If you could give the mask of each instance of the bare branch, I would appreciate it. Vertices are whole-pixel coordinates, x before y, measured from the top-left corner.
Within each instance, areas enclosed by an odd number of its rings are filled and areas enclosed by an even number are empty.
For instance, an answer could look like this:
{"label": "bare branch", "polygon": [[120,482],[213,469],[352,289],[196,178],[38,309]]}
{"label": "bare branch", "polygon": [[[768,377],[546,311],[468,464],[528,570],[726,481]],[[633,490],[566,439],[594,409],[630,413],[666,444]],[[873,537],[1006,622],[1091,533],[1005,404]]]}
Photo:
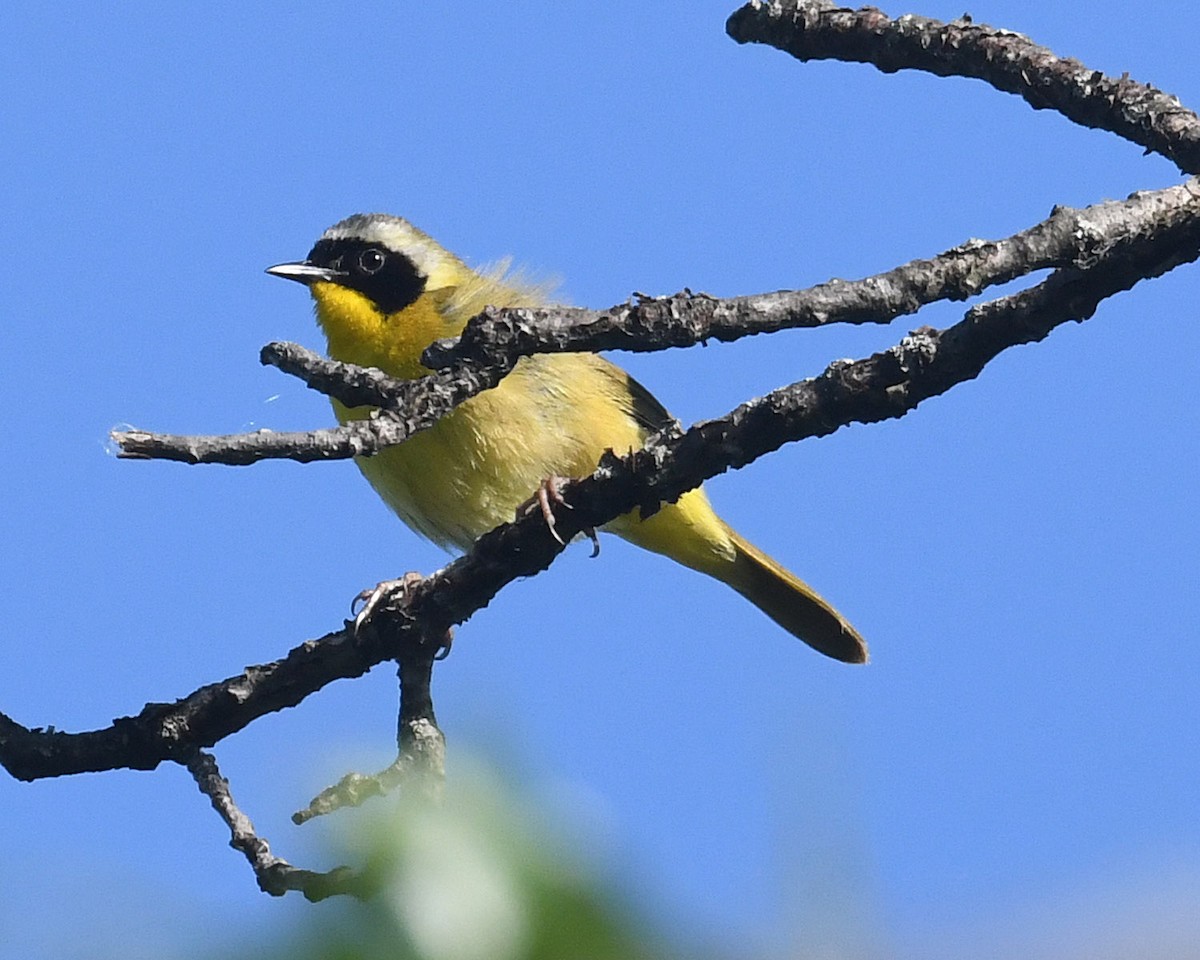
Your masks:
{"label": "bare branch", "polygon": [[409,435],[427,427],[467,398],[496,385],[511,370],[516,359],[494,358],[482,366],[463,363],[448,364],[424,377],[412,380],[395,378],[376,368],[360,366],[323,357],[293,343],[273,342],[261,349],[260,360],[265,365],[272,365],[303,380],[311,388],[338,400],[348,407],[375,406],[399,413]]}
{"label": "bare branch", "polygon": [[727,19],[728,36],[740,43],[765,43],[804,61],[822,59],[869,63],[888,73],[913,68],[938,75],[979,78],[1002,91],[1018,94],[1035,109],[1052,109],[1081,126],[1106,130],[1171,160],[1186,174],[1200,174],[1200,119],[1173,96],[1126,77],[1113,79],[1072,59],[1061,58],[1021,34],[974,23],[967,17],[948,23],[914,15],[891,19],[876,8],[847,9],[819,0],[785,0],[771,3],[752,0]]}
{"label": "bare branch", "polygon": [[298,376],[315,389],[341,397],[345,402],[386,407],[388,414],[334,428],[303,433],[260,432],[228,436],[182,436],[135,431],[113,432],[122,456],[237,465],[282,457],[303,462],[371,455],[428,427],[469,397],[498,383],[522,355],[543,352],[658,349],[712,339],[726,340],[779,329],[836,323],[885,323],[938,300],[963,300],[993,286],[1039,269],[1090,265],[1101,252],[1134,238],[1146,238],[1182,210],[1193,210],[1195,185],[1189,183],[1077,209],[1058,207],[1044,222],[1001,241],[972,240],[930,259],[916,260],[887,272],[857,281],[834,280],[808,289],[721,300],[686,293],[593,311],[570,308],[490,308],[469,323],[460,340],[435,343],[426,353],[428,363],[449,366],[417,381],[396,380],[376,370],[328,360],[293,344],[273,343],[263,349],[263,360]]}
{"label": "bare branch", "polygon": [[1043,222],[1001,241],[970,240],[931,259],[917,259],[887,272],[856,281],[835,280],[800,291],[785,291],[723,300],[687,292],[660,299],[645,298],[604,311],[552,308],[490,308],[468,323],[460,339],[435,342],[422,357],[431,367],[462,360],[493,363],[532,353],[615,350],[648,351],[708,341],[731,341],[747,335],[841,323],[886,323],[940,300],[961,301],[1036,270],[1086,264],[1104,247],[1127,235],[1144,234],[1175,204],[1191,202],[1186,189],[1178,186],[1163,191],[1139,193],[1123,201],[1110,201],[1079,209],[1056,207]]}
{"label": "bare branch", "polygon": [[152,459],[197,464],[203,463],[244,466],[268,459],[288,459],[300,462],[346,459],[361,455],[369,455],[389,445],[403,441],[408,435],[403,424],[387,416],[347,424],[340,427],[301,432],[276,432],[264,429],[250,433],[225,435],[182,435],[153,433],[139,430],[112,431],[109,438],[118,447],[118,456],[125,459]]}
{"label": "bare branch", "polygon": [[[665,298],[643,297],[604,311],[563,308],[489,308],[469,323],[458,340],[433,343],[422,359],[434,372],[416,381],[395,380],[378,370],[328,360],[292,344],[268,344],[260,358],[349,407],[379,408],[373,417],[328,430],[212,437],[113,432],[121,456],[239,465],[273,457],[309,461],[371,455],[430,426],[464,400],[496,385],[524,355],[615,349],[644,351],[832,323],[887,323],[939,300],[963,301],[990,287],[1044,269],[1053,273],[1027,290],[973,307],[947,330],[920,329],[873,357],[832,363],[819,377],[785,386],[713,420],[661,432],[626,458],[606,453],[593,475],[562,487],[571,508],[557,516],[557,531],[566,540],[635,509],[647,515],[720,472],[745,465],[787,443],[830,433],[845,425],[898,418],[928,399],[976,376],[1000,351],[1043,338],[1062,322],[1089,318],[1104,299],[1200,256],[1200,188],[1195,182],[1076,210],[1056,207],[1045,221],[1002,241],[976,240],[870,278],[724,300],[687,291]],[[274,854],[236,804],[214,758],[203,751],[265,714],[293,706],[334,680],[358,676],[385,660],[398,661],[401,693],[397,759],[373,777],[350,773],[292,817],[299,823],[408,783],[435,795],[443,785],[445,744],[434,713],[430,689],[433,662],[449,628],[466,620],[511,581],[544,570],[563,549],[536,511],[480,537],[466,555],[387,599],[357,633],[350,625],[293,649],[282,659],[201,688],[175,703],[153,703],[103,729],[74,734],[25,727],[0,713],[0,764],[22,780],[120,768],[150,769],[167,760],[184,764],[230,830],[231,842],[249,861],[262,889],[276,896],[297,889],[312,901],[336,894],[367,895],[375,888],[371,874],[343,867],[324,873],[298,869]],[[825,2],[750,3],[730,17],[726,29],[736,41],[769,43],[802,60],[829,58],[872,63],[887,72],[908,68],[978,78],[1086,126],[1109,130],[1173,160],[1184,171],[1200,172],[1200,119],[1164,93],[1124,78],[1114,80],[1054,54],[1018,34],[973,24],[967,17],[949,24],[909,15],[893,21],[875,9],[847,10]]]}
{"label": "bare branch", "polygon": [[167,460],[192,464],[207,463],[241,466],[267,459],[289,459],[302,462],[369,456],[428,427],[463,401],[499,382],[512,366],[503,361],[482,366],[458,364],[416,380],[398,380],[377,369],[331,360],[292,343],[274,342],[263,347],[259,359],[299,378],[312,388],[333,397],[350,407],[368,405],[384,408],[388,413],[332,428],[303,432],[277,433],[266,429],[246,434],[211,436],[160,434],[137,430],[111,432],[110,437],[122,458]]}
{"label": "bare branch", "polygon": [[214,757],[197,749],[184,762],[200,789],[229,828],[231,835],[230,845],[244,855],[254,871],[260,889],[276,897],[292,890],[300,891],[309,901],[318,901],[334,895],[347,894],[366,899],[377,886],[369,878],[347,867],[339,867],[327,872],[318,872],[297,868],[271,853],[268,842],[257,834],[251,821],[234,802],[227,779],[222,778]]}
{"label": "bare branch", "polygon": [[374,774],[348,773],[335,784],[323,790],[303,809],[292,814],[293,823],[300,825],[316,817],[326,815],[346,807],[356,807],[375,797],[386,795],[404,783],[411,771],[410,759],[399,753],[395,760],[382,770]]}
{"label": "bare branch", "polygon": [[148,703],[137,716],[119,718],[107,728],[75,734],[26,728],[0,713],[0,761],[14,777],[24,780],[119,768],[152,769],[165,760],[176,760],[189,755],[192,749],[210,747],[265,714],[293,706],[334,679],[359,677],[381,661],[400,658],[405,644],[422,643],[422,633],[415,623],[397,626],[386,636],[377,631],[357,634],[347,627],[294,648],[282,660],[246,668],[243,672],[218,683],[209,684],[173,703]]}
{"label": "bare branch", "polygon": [[366,367],[325,357],[294,343],[275,341],[264,346],[260,352],[260,363],[272,366],[301,380],[312,389],[337,400],[347,407],[370,406],[394,408],[414,403],[424,388],[445,378],[436,375],[420,380],[403,380],[391,377],[377,368]]}
{"label": "bare branch", "polygon": [[358,806],[370,798],[388,793],[402,785],[414,786],[427,798],[439,797],[445,781],[445,741],[434,714],[431,691],[432,667],[439,654],[430,646],[422,646],[401,659],[398,666],[400,686],[400,708],[397,733],[398,755],[389,766],[373,775],[350,773],[315,797],[306,808],[293,814],[292,821],[299,824],[348,806]]}
{"label": "bare branch", "polygon": [[[925,400],[975,376],[1003,349],[1044,338],[1056,325],[1089,317],[1103,299],[1200,256],[1200,189],[1192,184],[1140,196],[1162,208],[1141,222],[1142,230],[1096,249],[1088,264],[1061,269],[1031,290],[972,308],[961,322],[944,331],[926,329],[910,335],[890,349],[861,360],[835,362],[821,376],[785,387],[739,407],[725,417],[653,437],[643,449],[623,458],[607,454],[592,477],[570,483],[562,489],[573,508],[558,515],[558,531],[566,540],[638,507],[646,513],[727,469],[740,467],[788,442],[824,435],[853,422],[869,423],[899,417]],[[149,704],[137,717],[120,719],[107,729],[77,734],[29,730],[0,714],[0,761],[16,778],[27,779],[122,767],[146,769],[198,747],[208,747],[266,713],[294,705],[332,680],[357,676],[384,660],[400,658],[417,643],[440,647],[444,631],[486,605],[507,582],[543,570],[561,550],[539,515],[531,514],[482,536],[468,553],[409,590],[402,600],[384,605],[358,635],[344,629],[294,649],[284,659],[203,688],[173,704]]]}

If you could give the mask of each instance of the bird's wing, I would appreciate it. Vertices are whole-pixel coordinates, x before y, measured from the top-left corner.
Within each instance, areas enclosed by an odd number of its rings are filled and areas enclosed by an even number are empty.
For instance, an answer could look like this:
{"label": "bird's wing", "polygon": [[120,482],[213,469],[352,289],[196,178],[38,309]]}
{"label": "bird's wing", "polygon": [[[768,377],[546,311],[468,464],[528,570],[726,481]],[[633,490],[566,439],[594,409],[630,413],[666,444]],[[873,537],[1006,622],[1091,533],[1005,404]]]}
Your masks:
{"label": "bird's wing", "polygon": [[675,420],[662,404],[641,384],[632,377],[626,374],[628,386],[632,400],[631,411],[638,422],[649,432],[656,432],[674,423]]}

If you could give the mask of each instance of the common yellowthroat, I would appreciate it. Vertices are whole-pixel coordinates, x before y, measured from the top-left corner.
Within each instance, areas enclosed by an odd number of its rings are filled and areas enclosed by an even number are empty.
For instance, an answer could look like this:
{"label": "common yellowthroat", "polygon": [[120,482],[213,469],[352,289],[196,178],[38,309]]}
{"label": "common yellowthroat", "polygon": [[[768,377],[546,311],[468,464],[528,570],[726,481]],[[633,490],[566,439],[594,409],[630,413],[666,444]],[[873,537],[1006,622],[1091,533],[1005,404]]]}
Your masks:
{"label": "common yellowthroat", "polygon": [[[524,357],[499,385],[466,401],[432,427],[373,456],[356,459],[361,470],[387,504],[414,530],[444,547],[468,548],[476,537],[506,521],[548,478],[589,476],[607,448],[621,455],[642,446],[647,437],[673,421],[661,404],[625,371],[596,354],[572,353]],[[307,285],[333,358],[380,369],[397,378],[417,378],[430,372],[420,362],[421,353],[435,340],[454,336],[486,306],[532,306],[546,303],[546,292],[498,270],[479,273],[402,218],[380,214],[359,214],[335,224],[319,238],[304,261],[275,265],[266,272]],[[694,489],[644,520],[636,511],[613,520],[606,529],[637,545],[664,555],[733,587],[784,628],[823,654],[847,662],[865,662],[866,644],[856,630],[813,589],[733,531],[716,515],[703,489]],[[349,408],[333,401],[340,422],[369,417],[372,407]]]}

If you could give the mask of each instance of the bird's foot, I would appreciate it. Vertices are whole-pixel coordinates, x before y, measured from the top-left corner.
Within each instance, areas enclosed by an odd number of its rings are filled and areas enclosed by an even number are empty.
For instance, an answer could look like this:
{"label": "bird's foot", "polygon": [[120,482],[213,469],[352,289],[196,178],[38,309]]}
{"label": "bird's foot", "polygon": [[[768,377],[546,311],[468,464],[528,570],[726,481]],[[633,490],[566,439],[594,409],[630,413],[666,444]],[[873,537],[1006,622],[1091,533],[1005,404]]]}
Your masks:
{"label": "bird's foot", "polygon": [[[424,577],[418,572],[407,572],[399,578],[379,582],[375,587],[363,590],[351,602],[351,613],[354,618],[353,628],[356,635],[381,606],[395,595],[405,598],[410,587],[422,581]],[[453,639],[453,628],[448,628],[434,657],[435,660],[442,660],[449,655]]]}
{"label": "bird's foot", "polygon": [[[550,533],[560,545],[567,546],[556,528],[556,521],[553,510],[553,505],[559,505],[567,509],[575,508],[565,500],[559,488],[561,484],[568,482],[569,478],[550,476],[542,481],[534,495],[518,507],[516,514],[517,519],[530,514],[535,509],[539,509]],[[595,529],[591,527],[585,527],[582,532],[591,540],[593,546],[592,557],[599,556],[600,544]]]}
{"label": "bird's foot", "polygon": [[351,604],[351,613],[354,618],[354,628],[357,633],[365,623],[369,621],[379,606],[393,595],[398,593],[401,598],[405,597],[409,588],[424,578],[418,572],[409,572],[396,579],[381,581],[373,588],[368,588],[356,595]]}

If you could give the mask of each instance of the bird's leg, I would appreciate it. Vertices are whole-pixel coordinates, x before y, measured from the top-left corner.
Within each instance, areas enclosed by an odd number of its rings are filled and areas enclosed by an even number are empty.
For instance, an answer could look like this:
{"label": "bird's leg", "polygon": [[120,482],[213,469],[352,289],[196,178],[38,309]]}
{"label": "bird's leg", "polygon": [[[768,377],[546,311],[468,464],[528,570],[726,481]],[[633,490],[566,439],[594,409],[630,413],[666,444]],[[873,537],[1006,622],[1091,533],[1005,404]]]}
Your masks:
{"label": "bird's leg", "polygon": [[[399,578],[380,582],[373,588],[365,589],[354,598],[351,605],[351,612],[354,617],[354,630],[356,634],[367,623],[381,604],[391,597],[392,593],[398,593],[402,599],[410,587],[424,579],[419,572],[407,572]],[[434,657],[435,660],[442,660],[449,654],[453,639],[453,628],[447,630]],[[362,607],[355,612],[356,608],[361,602]]]}
{"label": "bird's leg", "polygon": [[[566,546],[565,542],[558,533],[552,504],[556,504],[568,509],[575,508],[565,500],[559,488],[560,484],[570,479],[551,475],[544,479],[533,496],[518,507],[516,514],[517,519],[530,514],[535,508],[539,508],[550,533],[560,545]],[[585,527],[582,532],[591,540],[593,547],[592,558],[599,556],[600,544],[595,529],[591,527]]]}

